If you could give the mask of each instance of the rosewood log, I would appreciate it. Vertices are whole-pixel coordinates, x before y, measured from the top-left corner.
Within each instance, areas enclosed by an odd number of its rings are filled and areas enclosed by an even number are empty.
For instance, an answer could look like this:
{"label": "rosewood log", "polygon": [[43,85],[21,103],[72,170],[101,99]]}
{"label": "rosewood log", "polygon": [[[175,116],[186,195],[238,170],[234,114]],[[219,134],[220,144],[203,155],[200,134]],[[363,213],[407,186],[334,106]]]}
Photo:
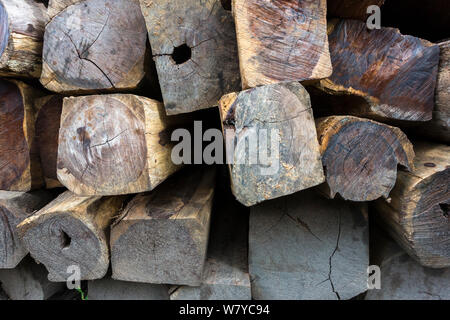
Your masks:
{"label": "rosewood log", "polygon": [[296,300],[323,299],[335,300],[352,298],[367,290],[367,270],[369,263],[369,238],[366,204],[324,199],[312,191],[303,191],[291,196],[267,202],[251,208],[249,236],[249,267],[253,299],[273,300],[284,299]]}
{"label": "rosewood log", "polygon": [[58,282],[65,282],[73,272],[70,268],[78,267],[80,271],[80,280],[88,280],[99,279],[106,275],[109,265],[109,225],[118,214],[124,201],[124,197],[79,197],[70,192],[66,191],[33,215],[25,220],[17,227],[18,233],[25,246],[30,252],[31,256],[44,265],[49,272],[48,280]]}
{"label": "rosewood log", "polygon": [[399,170],[397,183],[391,194],[391,201],[379,200],[374,204],[377,211],[375,216],[390,234],[403,248],[409,254],[423,266],[434,268],[444,268],[450,266],[450,220],[449,216],[450,194],[449,190],[450,180],[450,147],[445,145],[439,145],[428,143],[415,143],[416,158],[414,162],[415,168],[411,173]]}
{"label": "rosewood log", "polygon": [[0,0],[0,76],[26,77],[37,78],[40,76],[42,67],[42,45],[45,25],[48,19],[45,6],[43,4],[33,0]]}
{"label": "rosewood log", "polygon": [[144,63],[146,51],[146,35],[145,22],[141,13],[138,0],[108,0],[58,1],[54,0],[50,4],[49,12],[53,17],[46,27],[44,36],[43,59],[43,69],[40,81],[48,89],[55,92],[72,93],[91,92],[97,90],[120,90],[135,89],[144,77]]}
{"label": "rosewood log", "polygon": [[44,266],[37,264],[32,258],[28,256],[14,269],[4,270],[0,269],[0,278],[1,286],[11,300],[45,300],[51,297],[51,296],[64,289],[64,283],[52,283],[47,278],[47,272]]}
{"label": "rosewood log", "polygon": [[238,201],[247,206],[251,206],[263,201],[283,196],[317,185],[325,181],[321,160],[315,125],[309,96],[305,89],[297,82],[289,83],[268,85],[226,95],[219,101],[224,136],[226,143],[227,161],[230,165],[232,191]]}
{"label": "rosewood log", "polygon": [[111,248],[112,278],[120,280],[160,284],[159,283],[196,286],[201,285],[203,269],[206,257],[212,201],[215,182],[213,168],[205,169],[195,168],[177,174],[152,192],[138,195],[128,204],[122,215],[112,227],[111,236]]}
{"label": "rosewood log", "polygon": [[414,168],[413,162],[414,158],[413,147],[407,137],[400,129],[369,120],[350,116],[332,116],[316,120],[317,132],[323,164],[326,169],[326,184],[322,190],[333,199],[337,193],[344,199],[354,201],[372,201],[381,197],[388,198],[390,192],[396,183],[397,173],[397,168],[399,164],[410,170]]}
{"label": "rosewood log", "polygon": [[220,195],[215,196],[220,199],[214,202],[213,213],[210,232],[211,236],[208,247],[208,252],[203,274],[202,284],[197,287],[183,286],[172,288],[170,298],[172,300],[251,300],[251,294],[250,279],[248,271],[248,209],[244,207],[234,200],[231,194],[226,196]]}
{"label": "rosewood log", "polygon": [[328,44],[326,18],[326,0],[308,1],[288,1],[280,0],[270,1],[248,0],[233,0],[233,10],[236,26],[242,84],[243,89],[279,82],[311,80],[325,78],[331,75],[332,69]]}
{"label": "rosewood log", "polygon": [[315,86],[325,93],[320,103],[329,109],[330,113],[339,114],[348,114],[382,120],[429,121],[432,115],[439,60],[439,47],[424,40],[400,34],[399,30],[391,28],[382,28],[378,30],[368,30],[364,22],[354,20],[330,21],[329,28],[329,37],[331,58],[333,66],[333,74],[327,79],[322,80]]}
{"label": "rosewood log", "polygon": [[55,95],[38,98],[34,104],[36,112],[36,116],[35,131],[37,147],[39,151],[40,162],[45,183],[47,189],[61,187],[62,185],[57,178],[57,163],[58,143],[60,124],[61,115],[63,103],[63,96]]}
{"label": "rosewood log", "polygon": [[369,6],[375,5],[380,7],[384,4],[385,0],[327,0],[327,15],[330,17],[346,18],[351,19],[355,19],[359,20],[366,21],[368,17],[367,10]]}
{"label": "rosewood log", "polygon": [[449,300],[450,298],[450,269],[431,269],[422,266],[413,259],[390,238],[383,232],[378,229],[371,230],[371,241],[377,245],[374,246],[373,259],[373,263],[380,267],[381,277],[381,288],[377,290],[369,290],[365,296],[365,300]]}
{"label": "rosewood log", "polygon": [[206,0],[202,1],[192,0],[140,0],[142,11],[146,22],[154,60],[156,64],[164,102],[167,114],[175,114],[184,113],[215,106],[222,95],[240,89],[239,67],[234,23],[230,12],[223,8],[220,0]]}
{"label": "rosewood log", "polygon": [[41,170],[39,160],[39,156],[35,141],[35,112],[33,106],[34,100],[41,94],[36,90],[22,82],[13,80],[9,81],[0,79],[0,186],[0,190],[15,191],[29,191],[41,187],[43,183]]}
{"label": "rosewood log", "polygon": [[15,192],[0,191],[0,269],[8,269],[15,268],[28,252],[19,237],[16,231],[16,226],[25,219],[51,201],[52,197],[47,191],[36,191],[31,193]]}
{"label": "rosewood log", "polygon": [[58,149],[57,173],[59,181],[74,193],[81,195],[113,195],[135,193],[151,190],[179,168],[171,159],[171,151],[173,144],[170,140],[171,127],[180,122],[178,118],[168,118],[165,114],[163,105],[157,101],[133,95],[119,94],[64,98]]}

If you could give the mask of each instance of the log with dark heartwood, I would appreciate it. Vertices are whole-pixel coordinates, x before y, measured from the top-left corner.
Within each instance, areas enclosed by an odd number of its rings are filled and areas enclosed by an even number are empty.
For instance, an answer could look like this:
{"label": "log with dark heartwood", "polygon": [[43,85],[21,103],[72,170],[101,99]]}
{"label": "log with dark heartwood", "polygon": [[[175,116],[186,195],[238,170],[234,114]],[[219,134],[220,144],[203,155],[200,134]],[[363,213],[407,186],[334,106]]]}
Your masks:
{"label": "log with dark heartwood", "polygon": [[143,192],[153,189],[166,178],[181,167],[172,163],[171,152],[173,144],[170,140],[171,134],[171,128],[184,120],[180,118],[167,117],[162,104],[154,100],[129,94],[112,94],[65,98],[61,118],[57,162],[57,172],[58,180],[71,191],[80,195],[114,195]]}
{"label": "log with dark heartwood", "polygon": [[204,264],[206,258],[212,202],[215,183],[215,168],[196,168],[180,172],[152,192],[138,195],[128,204],[122,215],[112,227],[111,234],[111,252],[112,278],[119,280],[150,283],[197,286],[201,285]]}
{"label": "log with dark heartwood", "polygon": [[33,78],[37,78],[40,76],[42,67],[42,52],[44,29],[48,19],[45,6],[40,2],[32,0],[0,0],[0,76],[7,76]]}
{"label": "log with dark heartwood", "polygon": [[109,227],[112,221],[117,217],[125,199],[124,197],[83,197],[77,196],[68,190],[33,215],[25,220],[17,227],[18,233],[25,246],[30,252],[31,256],[46,267],[49,273],[48,277],[50,281],[65,282],[75,270],[79,270],[79,280],[92,280],[104,277],[109,267]]}
{"label": "log with dark heartwood", "polygon": [[390,200],[378,200],[375,204],[377,211],[374,215],[391,235],[403,248],[409,254],[423,266],[434,268],[444,268],[450,266],[450,222],[449,217],[450,195],[450,147],[446,145],[439,145],[425,142],[415,144],[416,157],[414,163],[415,169],[411,172],[399,171],[397,184],[391,193]]}
{"label": "log with dark heartwood", "polygon": [[4,80],[0,79],[0,186],[0,190],[15,191],[28,191],[41,187],[43,183],[38,151],[36,147],[35,134],[35,111],[33,105],[35,99],[39,97],[41,93],[30,86],[22,82],[14,80]]}
{"label": "log with dark heartwood", "polygon": [[140,0],[142,10],[147,26],[154,61],[155,61],[162,93],[167,114],[179,114],[216,106],[218,101],[222,95],[240,89],[240,81],[235,29],[231,13],[223,8],[220,0],[207,0],[203,1],[191,0]]}
{"label": "log with dark heartwood", "polygon": [[227,158],[230,168],[231,188],[238,201],[247,206],[251,206],[263,201],[283,196],[324,183],[324,177],[316,131],[309,95],[300,83],[294,82],[290,83],[266,85],[237,93],[232,93],[222,97],[219,104],[226,147]]}
{"label": "log with dark heartwood", "polygon": [[412,145],[406,136],[400,129],[366,119],[349,116],[333,116],[316,119],[317,133],[319,139],[322,162],[326,170],[326,182],[321,189],[327,196],[333,198],[338,194],[344,199],[354,201],[372,201],[381,197],[388,198],[397,178],[397,168],[400,164],[409,170],[413,169],[414,152]]}
{"label": "log with dark heartwood", "polygon": [[326,19],[326,0],[308,1],[270,1],[248,0],[233,0],[233,10],[236,26],[242,84],[243,89],[279,82],[313,80],[325,78],[331,75],[332,68],[328,46]]}
{"label": "log with dark heartwood", "polygon": [[52,0],[49,5],[49,11],[52,18],[45,28],[43,55],[43,69],[40,81],[48,89],[55,92],[69,93],[91,92],[97,90],[106,90],[110,91],[136,89],[143,78],[145,73],[144,67],[147,33],[138,0],[69,0]]}
{"label": "log with dark heartwood", "polygon": [[52,195],[45,191],[36,191],[29,193],[20,192],[0,191],[0,269],[6,269],[15,268],[28,252],[19,237],[16,231],[16,226],[36,211],[40,209],[52,200]]}
{"label": "log with dark heartwood", "polygon": [[314,86],[320,90],[314,96],[313,105],[328,115],[336,114],[353,115],[381,120],[428,121],[432,119],[432,115],[439,62],[439,46],[418,38],[401,34],[398,29],[388,28],[382,28],[378,30],[368,30],[365,22],[353,20],[331,20],[328,26],[331,59],[333,67],[333,74],[328,78],[321,81]]}

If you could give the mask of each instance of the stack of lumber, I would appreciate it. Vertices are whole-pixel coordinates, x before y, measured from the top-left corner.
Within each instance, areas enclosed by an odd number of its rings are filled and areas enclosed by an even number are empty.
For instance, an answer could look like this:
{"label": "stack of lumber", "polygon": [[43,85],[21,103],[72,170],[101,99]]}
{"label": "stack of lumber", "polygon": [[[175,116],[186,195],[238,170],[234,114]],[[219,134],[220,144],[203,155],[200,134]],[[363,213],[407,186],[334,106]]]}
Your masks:
{"label": "stack of lumber", "polygon": [[[0,0],[0,299],[72,299],[78,291],[81,299],[249,300],[258,299],[449,299],[450,275],[450,35],[443,32],[450,22],[448,1],[339,0]],[[421,9],[427,19],[419,30],[396,14]],[[375,264],[381,271],[381,290],[368,287],[369,272]],[[369,29],[366,22],[376,6],[381,8],[381,28]]]}

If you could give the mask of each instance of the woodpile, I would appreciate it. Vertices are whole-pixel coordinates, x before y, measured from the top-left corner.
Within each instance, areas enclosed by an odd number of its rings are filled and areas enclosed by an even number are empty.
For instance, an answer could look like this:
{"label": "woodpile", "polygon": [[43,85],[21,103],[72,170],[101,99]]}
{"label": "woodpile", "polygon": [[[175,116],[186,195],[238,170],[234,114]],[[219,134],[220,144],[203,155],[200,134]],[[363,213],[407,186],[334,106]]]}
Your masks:
{"label": "woodpile", "polygon": [[[46,0],[0,0],[0,300],[88,299],[95,300],[245,300],[449,299],[450,273],[450,45],[448,1],[392,0],[200,0]],[[419,28],[398,16],[422,9],[428,20]],[[376,15],[381,13],[381,25],[371,28],[368,21]]]}

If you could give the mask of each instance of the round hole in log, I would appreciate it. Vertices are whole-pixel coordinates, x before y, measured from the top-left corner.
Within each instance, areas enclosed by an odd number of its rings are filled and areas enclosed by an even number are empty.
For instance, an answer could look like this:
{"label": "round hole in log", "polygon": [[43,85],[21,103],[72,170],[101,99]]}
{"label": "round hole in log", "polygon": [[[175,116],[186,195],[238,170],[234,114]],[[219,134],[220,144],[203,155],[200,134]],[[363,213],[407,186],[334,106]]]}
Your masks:
{"label": "round hole in log", "polygon": [[0,57],[1,57],[7,47],[9,35],[9,28],[8,15],[2,3],[0,1]]}
{"label": "round hole in log", "polygon": [[71,243],[71,238],[65,231],[61,230],[61,245],[63,249],[64,249],[69,247]]}
{"label": "round hole in log", "polygon": [[171,56],[174,62],[179,65],[184,63],[191,59],[192,53],[192,51],[190,47],[186,44],[182,44],[181,46],[175,47]]}

